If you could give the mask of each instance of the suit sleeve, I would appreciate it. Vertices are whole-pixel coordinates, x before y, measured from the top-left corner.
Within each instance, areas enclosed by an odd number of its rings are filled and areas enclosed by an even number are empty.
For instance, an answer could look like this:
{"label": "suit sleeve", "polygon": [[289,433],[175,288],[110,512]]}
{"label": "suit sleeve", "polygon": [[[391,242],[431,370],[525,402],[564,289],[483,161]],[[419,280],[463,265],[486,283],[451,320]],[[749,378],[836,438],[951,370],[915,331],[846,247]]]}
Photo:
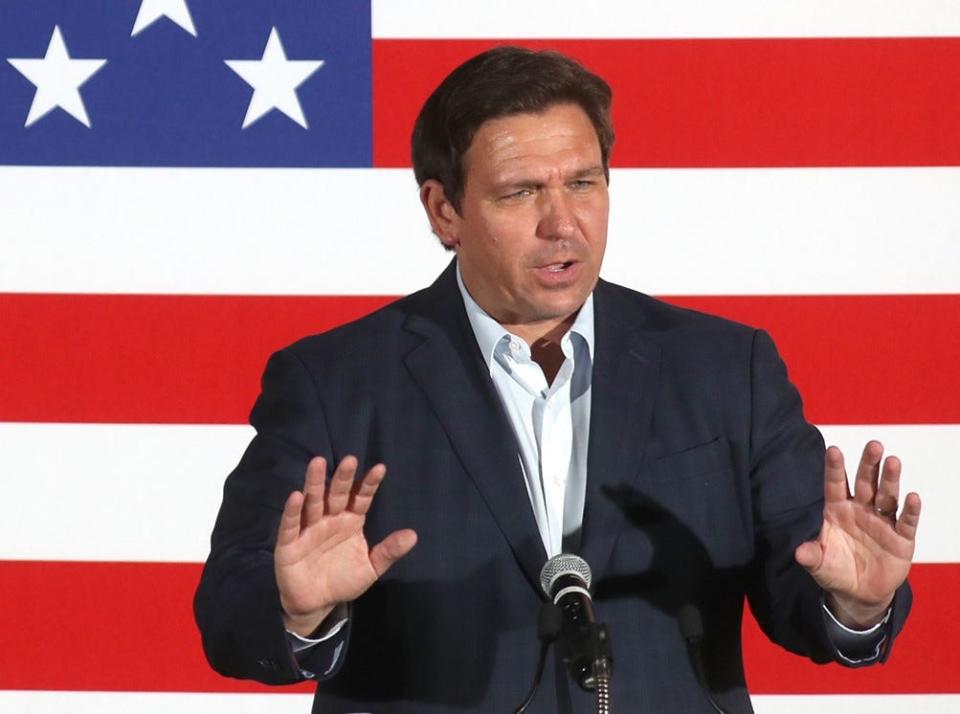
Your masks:
{"label": "suit sleeve", "polygon": [[310,671],[322,677],[333,675],[342,661],[349,630],[349,623],[335,636],[315,646],[299,660],[294,656],[284,627],[273,563],[273,550],[284,503],[291,492],[302,488],[308,461],[317,454],[333,461],[328,433],[316,385],[300,360],[288,349],[271,356],[262,379],[262,390],[249,419],[257,432],[235,470],[227,477],[221,506],[211,540],[211,548],[194,601],[194,610],[208,661],[215,670],[227,676],[254,679],[271,685],[301,681]]}
{"label": "suit sleeve", "polygon": [[[816,537],[822,525],[823,511],[824,445],[819,431],[804,420],[800,395],[787,378],[786,369],[769,337],[761,330],[754,334],[751,364],[751,388],[750,463],[755,532],[755,555],[748,588],[748,598],[753,614],[768,637],[787,649],[819,663],[834,661],[849,666],[852,662],[840,654],[829,636],[822,603],[822,591],[813,579],[794,559],[794,550],[802,542]],[[906,582],[897,592],[884,643],[878,661],[888,658],[892,640],[902,627],[910,606],[910,590]]]}

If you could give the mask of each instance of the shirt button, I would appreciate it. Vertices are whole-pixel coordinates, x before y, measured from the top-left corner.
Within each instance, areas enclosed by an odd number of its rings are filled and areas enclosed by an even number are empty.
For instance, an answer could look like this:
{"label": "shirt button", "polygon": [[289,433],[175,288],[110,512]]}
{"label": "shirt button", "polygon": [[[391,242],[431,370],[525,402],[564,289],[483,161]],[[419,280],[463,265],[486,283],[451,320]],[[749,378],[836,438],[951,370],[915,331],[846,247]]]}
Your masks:
{"label": "shirt button", "polygon": [[516,356],[520,354],[521,348],[518,342],[512,339],[509,344],[509,348],[511,353]]}

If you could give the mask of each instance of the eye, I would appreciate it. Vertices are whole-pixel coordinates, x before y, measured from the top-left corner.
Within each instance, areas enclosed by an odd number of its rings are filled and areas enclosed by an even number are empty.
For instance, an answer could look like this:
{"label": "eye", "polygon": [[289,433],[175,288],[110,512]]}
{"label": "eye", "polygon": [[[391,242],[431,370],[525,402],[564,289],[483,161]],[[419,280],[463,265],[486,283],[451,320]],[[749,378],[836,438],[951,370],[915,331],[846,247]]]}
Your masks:
{"label": "eye", "polygon": [[522,188],[503,195],[499,200],[504,201],[514,201],[522,199],[532,195],[533,193],[532,189],[528,188]]}
{"label": "eye", "polygon": [[588,188],[594,185],[595,181],[588,179],[578,179],[573,181],[568,185],[574,190],[583,190]]}

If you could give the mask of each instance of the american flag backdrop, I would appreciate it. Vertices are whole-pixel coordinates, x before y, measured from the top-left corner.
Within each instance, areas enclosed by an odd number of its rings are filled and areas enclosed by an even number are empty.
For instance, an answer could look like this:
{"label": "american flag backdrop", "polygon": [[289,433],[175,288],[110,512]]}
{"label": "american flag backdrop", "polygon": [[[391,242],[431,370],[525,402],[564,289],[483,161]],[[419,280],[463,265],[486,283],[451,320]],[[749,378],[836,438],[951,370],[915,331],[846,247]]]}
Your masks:
{"label": "american flag backdrop", "polygon": [[767,643],[748,616],[744,629],[748,680],[760,713],[960,711],[960,623],[953,600],[960,587],[960,183],[960,6],[956,0],[660,1],[243,0],[0,0],[0,712],[292,713],[309,711],[312,684],[276,689],[219,678],[203,659],[190,608],[224,481],[252,434],[245,422],[268,353],[303,335],[328,329],[431,282],[449,259],[429,232],[409,165],[409,128],[424,97],[452,67],[476,52],[503,41],[569,52],[612,83],[617,140],[612,157],[610,238],[603,277],[673,301],[767,328],[778,343],[814,423],[854,461],[867,438],[879,438],[905,462],[904,483],[925,498],[913,581],[915,608],[887,666],[852,671],[804,662]]}

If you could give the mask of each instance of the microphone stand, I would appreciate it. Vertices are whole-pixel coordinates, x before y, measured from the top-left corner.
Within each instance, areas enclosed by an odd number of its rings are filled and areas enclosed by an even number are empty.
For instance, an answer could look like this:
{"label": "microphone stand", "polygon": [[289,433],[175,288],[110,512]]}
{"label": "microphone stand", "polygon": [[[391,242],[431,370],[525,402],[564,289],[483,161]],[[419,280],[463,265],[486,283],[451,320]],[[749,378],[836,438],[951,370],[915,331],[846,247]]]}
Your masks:
{"label": "microphone stand", "polygon": [[[579,625],[561,641],[561,657],[571,675],[582,689],[596,692],[597,714],[612,714],[611,692],[612,656],[606,624],[589,623]],[[541,607],[538,625],[538,634],[541,644],[537,668],[531,688],[522,704],[512,714],[524,714],[535,698],[542,676],[549,647],[557,638],[563,626],[561,608],[548,600]]]}
{"label": "microphone stand", "polygon": [[587,691],[596,691],[597,714],[612,714],[611,692],[612,662],[612,655],[607,627],[604,623],[582,623],[568,631],[566,637],[560,639],[561,657],[567,665],[571,675],[580,687]]}
{"label": "microphone stand", "polygon": [[[610,690],[612,670],[610,658],[606,656],[601,656],[594,661],[593,668],[596,685],[596,692],[597,714],[611,714],[612,710],[611,694]],[[604,629],[605,635],[605,626],[601,625]]]}

